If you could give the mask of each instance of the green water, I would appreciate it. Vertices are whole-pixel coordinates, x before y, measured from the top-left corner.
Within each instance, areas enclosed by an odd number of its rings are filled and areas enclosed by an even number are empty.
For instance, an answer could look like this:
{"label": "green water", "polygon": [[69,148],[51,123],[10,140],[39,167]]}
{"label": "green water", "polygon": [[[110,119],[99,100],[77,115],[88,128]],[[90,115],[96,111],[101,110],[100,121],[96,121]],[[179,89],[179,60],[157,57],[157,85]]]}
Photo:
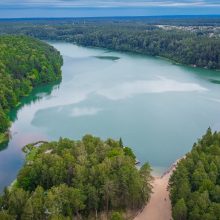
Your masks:
{"label": "green water", "polygon": [[157,172],[161,172],[177,159],[190,150],[193,144],[206,130],[209,126],[218,131],[220,126],[220,73],[176,65],[162,59],[109,51],[98,49],[85,48],[66,43],[52,43],[62,54],[64,58],[63,75],[62,82],[58,85],[41,87],[35,90],[33,94],[23,100],[23,105],[11,115],[14,121],[11,128],[12,137],[6,148],[0,152],[0,187],[7,185],[16,177],[18,171],[22,165],[24,156],[21,151],[22,145],[39,140],[57,140],[61,136],[75,139],[79,139],[84,135],[89,133],[104,138],[111,137],[117,139],[121,137],[126,145],[131,146],[138,158],[142,162],[149,161]]}

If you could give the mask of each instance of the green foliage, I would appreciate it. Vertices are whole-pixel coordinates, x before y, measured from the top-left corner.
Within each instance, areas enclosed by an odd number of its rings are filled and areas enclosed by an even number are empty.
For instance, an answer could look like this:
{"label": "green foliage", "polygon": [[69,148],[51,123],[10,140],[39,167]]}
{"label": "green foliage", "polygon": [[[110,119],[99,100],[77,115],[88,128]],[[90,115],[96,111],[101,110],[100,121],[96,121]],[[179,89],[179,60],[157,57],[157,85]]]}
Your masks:
{"label": "green foliage", "polygon": [[133,152],[131,148],[128,147],[124,147],[123,151],[124,150],[125,155],[127,155],[134,159],[135,161],[136,157]]}
{"label": "green foliage", "polygon": [[9,133],[7,132],[3,133],[0,133],[0,150],[4,148],[6,145],[7,147],[7,145],[9,138]]}
{"label": "green foliage", "polygon": [[111,216],[111,220],[124,220],[123,216],[118,212],[113,212]]}
{"label": "green foliage", "polygon": [[[82,138],[82,141],[74,141],[61,138],[58,142],[44,143],[40,147],[28,146],[28,151],[26,148],[26,161],[24,166],[18,174],[16,187],[13,187],[10,192],[6,191],[0,199],[0,203],[4,209],[2,210],[12,216],[16,216],[16,220],[25,219],[72,219],[75,217],[84,217],[93,216],[97,213],[107,212],[116,210],[137,209],[141,207],[148,201],[151,190],[150,182],[151,178],[150,171],[150,166],[146,163],[139,171],[135,166],[134,156],[130,149],[128,154],[120,145],[119,141],[115,141],[111,139],[103,141],[99,138],[87,135]],[[115,219],[122,219],[119,213],[115,213],[112,218]]]}
{"label": "green foliage", "polygon": [[71,36],[72,41],[84,46],[91,46],[100,47],[117,50],[124,51],[132,52],[149,55],[156,56],[160,56],[171,59],[173,61],[189,65],[194,65],[200,67],[205,67],[211,69],[220,69],[220,62],[218,55],[220,52],[220,38],[211,38],[204,36],[198,36],[195,34],[185,31],[170,30],[170,31],[159,29],[146,31],[141,29],[139,31],[132,27],[119,29],[117,26],[110,27],[107,25],[103,27],[89,28],[85,31],[82,27],[83,32],[80,36],[76,35]]}
{"label": "green foliage", "polygon": [[178,200],[173,209],[173,216],[175,220],[187,220],[187,207],[186,207],[184,199],[179,199],[181,200]]}
{"label": "green foliage", "polygon": [[124,147],[123,142],[121,137],[119,140],[119,145],[122,147]]}
{"label": "green foliage", "polygon": [[171,177],[170,182],[171,201],[173,206],[173,214],[174,220],[184,219],[195,220],[207,219],[220,220],[220,208],[219,210],[220,204],[220,133],[212,133],[211,129],[209,128],[206,133],[198,143],[194,144],[192,151],[188,154],[187,154],[186,158],[180,161],[176,169]]}
{"label": "green foliage", "polygon": [[14,220],[13,216],[9,215],[8,213],[4,211],[0,211],[0,219],[5,220]]}
{"label": "green foliage", "polygon": [[[210,28],[211,32],[203,30],[200,30],[200,24],[196,18],[190,20],[186,19],[185,21],[179,20],[180,21],[174,19],[169,19],[165,22],[176,24],[177,28],[161,28],[155,25],[151,25],[156,21],[149,23],[143,19],[137,21],[136,19],[132,20],[114,19],[101,20],[87,19],[87,21],[83,20],[74,20],[70,19],[55,21],[36,21],[27,23],[17,22],[10,24],[10,27],[2,25],[0,28],[0,33],[18,33],[36,37],[41,39],[66,41],[76,43],[80,45],[87,46],[99,47],[121,51],[125,51],[149,55],[156,56],[161,56],[183,64],[212,69],[220,69],[220,61],[219,57],[220,51],[220,40],[219,35],[214,27]],[[219,24],[219,19],[215,20],[209,21],[208,25],[218,22]],[[188,26],[194,23],[193,32]],[[181,22],[183,22],[188,29],[183,27]],[[161,19],[157,22],[157,24],[161,24]],[[196,26],[197,31],[194,30]],[[33,73],[33,79],[35,76]]]}
{"label": "green foliage", "polygon": [[16,219],[21,219],[21,217],[23,213],[23,208],[25,205],[29,195],[29,193],[20,188],[13,190],[10,194],[10,196],[8,202],[9,209],[9,213],[16,217]]}
{"label": "green foliage", "polygon": [[6,128],[8,127],[10,123],[9,124],[9,120],[4,112],[0,106],[0,133],[5,132]]}
{"label": "green foliage", "polygon": [[61,78],[61,72],[62,58],[57,50],[45,43],[35,39],[29,37],[21,36],[0,36],[0,134],[6,131],[10,124],[7,114],[10,110],[18,105],[21,98],[29,94],[33,87],[43,83],[48,83],[57,80]]}

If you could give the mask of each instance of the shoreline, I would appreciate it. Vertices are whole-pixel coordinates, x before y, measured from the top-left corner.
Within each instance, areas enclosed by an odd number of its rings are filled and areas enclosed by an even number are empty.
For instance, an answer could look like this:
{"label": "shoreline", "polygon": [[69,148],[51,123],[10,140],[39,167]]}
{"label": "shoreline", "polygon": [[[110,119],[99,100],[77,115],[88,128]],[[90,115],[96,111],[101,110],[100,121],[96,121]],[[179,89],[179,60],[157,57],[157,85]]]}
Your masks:
{"label": "shoreline", "polygon": [[172,218],[172,209],[171,202],[169,196],[169,192],[168,188],[169,184],[169,180],[176,168],[178,163],[183,159],[186,157],[184,156],[175,161],[162,175],[153,175],[152,186],[152,191],[151,198],[143,209],[139,211],[134,219],[135,220],[162,220],[160,219],[167,220],[171,220]]}
{"label": "shoreline", "polygon": [[[179,65],[190,68],[195,69],[207,70],[212,71],[219,73],[220,71],[220,69],[217,68],[213,69],[209,68],[206,66],[199,66],[195,64],[189,64],[178,61],[169,57],[168,57],[161,55],[154,55],[141,52],[125,50],[123,50],[111,48],[99,46],[87,46],[76,42],[63,40],[58,40],[58,42],[64,42],[87,48],[96,49],[100,49],[107,50],[111,52],[115,52],[129,54],[140,55],[140,56],[158,58],[168,62],[174,65]],[[50,42],[50,40],[45,39],[46,42]],[[55,42],[57,41],[55,40],[54,40]]]}
{"label": "shoreline", "polygon": [[43,41],[49,43],[51,42],[52,43],[56,42],[73,44],[74,45],[81,47],[93,49],[97,49],[106,50],[112,52],[130,54],[137,55],[141,56],[154,58],[163,60],[168,62],[174,65],[179,65],[190,68],[195,69],[207,70],[219,73],[220,71],[220,69],[217,68],[215,69],[208,68],[207,66],[198,66],[194,64],[188,64],[176,61],[177,60],[161,55],[154,55],[141,52],[125,50],[121,49],[117,49],[100,46],[91,46],[85,45],[75,42],[71,40],[60,40],[40,39]]}

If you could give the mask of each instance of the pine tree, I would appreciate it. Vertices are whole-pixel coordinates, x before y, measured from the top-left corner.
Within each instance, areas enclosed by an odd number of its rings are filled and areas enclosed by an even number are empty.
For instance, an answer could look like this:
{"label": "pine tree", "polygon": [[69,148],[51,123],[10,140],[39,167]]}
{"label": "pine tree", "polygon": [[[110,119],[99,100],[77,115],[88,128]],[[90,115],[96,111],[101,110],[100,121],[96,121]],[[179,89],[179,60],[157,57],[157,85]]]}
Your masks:
{"label": "pine tree", "polygon": [[187,209],[184,199],[180,199],[180,201],[179,199],[173,209],[173,216],[174,220],[187,220]]}

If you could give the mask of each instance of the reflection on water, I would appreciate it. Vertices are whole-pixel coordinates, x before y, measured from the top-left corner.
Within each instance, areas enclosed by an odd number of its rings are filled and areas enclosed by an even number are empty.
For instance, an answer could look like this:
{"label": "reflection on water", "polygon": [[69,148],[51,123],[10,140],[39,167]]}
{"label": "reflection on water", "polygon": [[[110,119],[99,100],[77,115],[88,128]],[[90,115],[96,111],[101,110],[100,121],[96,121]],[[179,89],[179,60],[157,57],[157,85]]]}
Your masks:
{"label": "reflection on water", "polygon": [[[23,133],[18,130],[20,129],[13,129],[13,123],[10,134],[10,140],[0,145],[0,190],[11,183],[15,177],[23,162],[24,156],[21,150],[22,147],[28,143],[30,143],[40,138],[47,139],[44,135],[40,136],[40,133],[36,132],[31,132]],[[43,98],[50,97],[52,91],[59,89],[59,84],[62,82],[60,81],[52,84],[39,86],[38,88],[33,89],[30,95],[23,98],[19,106],[11,111],[9,116],[12,122],[19,120],[18,114],[27,106],[32,106],[39,102]],[[25,124],[25,116],[23,119]]]}
{"label": "reflection on water", "polygon": [[16,119],[17,121],[17,112],[22,110],[23,106],[27,105],[34,104],[40,100],[41,98],[45,97],[49,97],[54,89],[58,89],[59,88],[59,84],[63,81],[62,80],[46,85],[37,86],[39,87],[35,88],[34,88],[30,94],[22,99],[19,105],[10,112],[9,116],[11,121],[14,122]]}
{"label": "reflection on water", "polygon": [[9,140],[0,144],[0,152],[5,149],[6,149],[9,143]]}
{"label": "reflection on water", "polygon": [[155,172],[160,173],[168,167],[178,158],[190,150],[192,145],[206,130],[210,126],[214,129],[220,129],[220,89],[219,85],[209,80],[220,80],[220,76],[216,72],[176,65],[162,59],[96,49],[80,47],[66,43],[52,43],[61,52],[64,58],[63,75],[62,82],[57,85],[43,86],[35,89],[31,95],[23,99],[21,106],[13,111],[10,116],[13,121],[11,129],[12,137],[9,142],[7,148],[0,152],[0,185],[1,189],[15,178],[18,171],[22,165],[24,157],[21,148],[28,143],[43,140],[58,140],[60,136],[75,139],[79,139],[84,135],[89,133],[105,139],[109,137],[117,139],[122,138],[125,145],[131,146],[141,162],[149,161],[154,168]]}

